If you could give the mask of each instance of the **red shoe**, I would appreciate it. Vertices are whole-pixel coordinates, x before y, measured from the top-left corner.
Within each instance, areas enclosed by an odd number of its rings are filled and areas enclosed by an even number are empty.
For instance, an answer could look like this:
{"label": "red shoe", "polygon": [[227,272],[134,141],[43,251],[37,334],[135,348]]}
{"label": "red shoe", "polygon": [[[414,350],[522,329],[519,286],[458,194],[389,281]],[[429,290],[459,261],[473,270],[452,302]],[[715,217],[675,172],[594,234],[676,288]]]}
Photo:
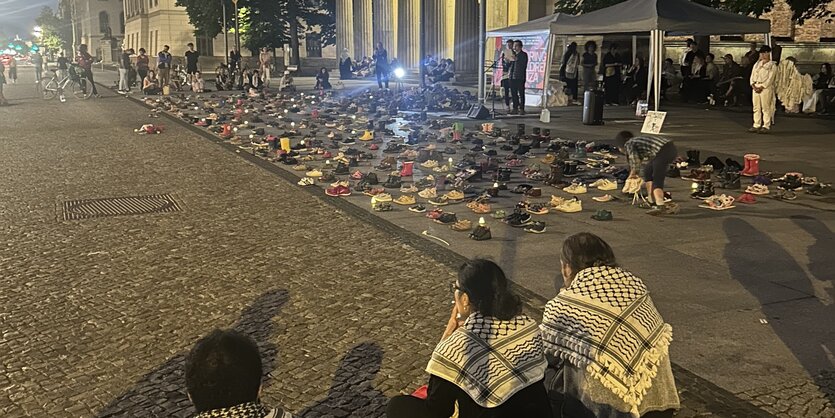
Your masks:
{"label": "red shoe", "polygon": [[329,196],[336,197],[350,196],[351,194],[350,188],[340,185],[335,186],[327,188],[324,193]]}
{"label": "red shoe", "polygon": [[372,144],[369,146],[369,150],[378,150],[379,148],[380,147],[376,144]]}
{"label": "red shoe", "polygon": [[364,175],[361,171],[358,170],[353,173],[350,177],[355,180],[359,180],[363,179]]}
{"label": "red shoe", "polygon": [[328,159],[328,158],[332,158],[332,153],[329,151],[325,151],[322,155],[323,158]]}
{"label": "red shoe", "polygon": [[757,203],[756,202],[756,197],[753,195],[749,193],[743,193],[736,201],[740,203],[751,204]]}
{"label": "red shoe", "polygon": [[426,217],[432,219],[438,219],[444,213],[442,209],[434,209],[427,212]]}

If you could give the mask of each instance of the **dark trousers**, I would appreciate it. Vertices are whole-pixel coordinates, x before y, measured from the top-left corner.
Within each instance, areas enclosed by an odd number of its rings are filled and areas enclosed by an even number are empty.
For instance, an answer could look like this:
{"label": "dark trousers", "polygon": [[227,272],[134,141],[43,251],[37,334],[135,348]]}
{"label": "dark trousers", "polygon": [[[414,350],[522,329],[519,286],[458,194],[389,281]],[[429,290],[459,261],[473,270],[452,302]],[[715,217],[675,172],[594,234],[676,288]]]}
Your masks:
{"label": "dark trousers", "polygon": [[619,103],[619,99],[621,82],[620,78],[617,76],[613,76],[609,77],[604,77],[604,95],[606,104],[615,104]]}
{"label": "dark trousers", "polygon": [[139,68],[141,69],[137,69],[138,79],[139,84],[141,85],[144,81],[144,80],[147,75],[149,70],[146,68]]}
{"label": "dark trousers", "polygon": [[666,173],[669,166],[677,157],[677,150],[673,142],[669,142],[664,145],[661,148],[653,159],[647,163],[644,169],[643,178],[646,182],[652,182],[653,189],[663,189],[665,183]]}
{"label": "dark trousers", "polygon": [[385,88],[389,88],[389,80],[388,73],[387,69],[382,71],[376,71],[376,76],[379,88],[381,88],[382,89],[385,85]]}
{"label": "dark trousers", "polygon": [[578,97],[578,78],[571,79],[567,77],[564,81],[568,90],[568,94],[572,99],[576,101]]}
{"label": "dark trousers", "polygon": [[92,88],[92,92],[93,96],[98,94],[95,83],[93,77],[92,71],[91,69],[89,70],[85,70],[85,77],[86,78],[81,80],[81,84],[82,88],[86,93],[87,85],[88,83],[85,82],[85,79],[87,80]]}
{"label": "dark trousers", "polygon": [[513,108],[515,110],[525,110],[525,79],[510,79]]}
{"label": "dark trousers", "polygon": [[503,89],[503,95],[504,101],[506,106],[509,107],[511,103],[511,84],[510,79],[502,79],[501,81],[501,85]]}
{"label": "dark trousers", "polygon": [[392,398],[389,402],[386,411],[386,417],[409,418],[427,418],[432,415],[427,405],[427,401],[408,395],[399,395]]}

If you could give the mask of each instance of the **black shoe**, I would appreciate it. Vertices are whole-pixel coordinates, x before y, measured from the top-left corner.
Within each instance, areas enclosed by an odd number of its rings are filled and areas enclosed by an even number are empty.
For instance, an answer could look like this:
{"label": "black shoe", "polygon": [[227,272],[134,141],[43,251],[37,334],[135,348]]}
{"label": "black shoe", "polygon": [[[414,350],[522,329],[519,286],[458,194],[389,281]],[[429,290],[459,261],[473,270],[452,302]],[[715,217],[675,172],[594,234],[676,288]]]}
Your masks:
{"label": "black shoe", "polygon": [[700,162],[699,156],[701,151],[697,150],[689,150],[686,152],[687,158],[688,168],[698,167],[701,165]]}
{"label": "black shoe", "polygon": [[366,174],[363,180],[367,183],[371,185],[377,185],[379,182],[376,173],[371,172]]}
{"label": "black shoe", "polygon": [[714,195],[715,193],[711,182],[704,182],[699,184],[699,188],[695,192],[691,193],[691,197],[695,199],[704,200]]}
{"label": "black shoe", "polygon": [[383,185],[384,188],[399,188],[402,186],[402,182],[400,178],[400,176],[390,175],[389,176],[387,180]]}
{"label": "black shoe", "polygon": [[478,225],[475,229],[469,236],[472,239],[478,241],[488,240],[492,238],[490,227]]}
{"label": "black shoe", "polygon": [[344,164],[345,163],[340,162],[336,167],[333,172],[333,173],[338,175],[349,174],[349,170],[348,165]]}
{"label": "black shoe", "polygon": [[505,217],[505,221],[509,226],[518,228],[523,227],[529,225],[533,222],[532,218],[530,214],[524,213],[515,212],[506,218]]}
{"label": "black shoe", "polygon": [[544,222],[539,222],[537,221],[524,228],[524,231],[532,233],[539,234],[546,232],[546,227]]}
{"label": "black shoe", "polygon": [[444,213],[438,218],[434,220],[437,223],[447,225],[455,223],[458,221],[457,217],[455,213],[451,213],[447,212],[445,213]]}

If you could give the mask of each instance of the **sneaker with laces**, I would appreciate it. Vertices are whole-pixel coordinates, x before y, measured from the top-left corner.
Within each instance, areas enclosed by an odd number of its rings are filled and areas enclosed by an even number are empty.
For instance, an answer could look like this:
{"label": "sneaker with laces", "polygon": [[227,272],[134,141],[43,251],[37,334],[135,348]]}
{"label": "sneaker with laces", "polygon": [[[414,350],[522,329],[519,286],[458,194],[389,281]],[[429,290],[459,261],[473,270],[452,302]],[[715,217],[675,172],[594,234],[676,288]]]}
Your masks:
{"label": "sneaker with laces", "polygon": [[472,239],[478,241],[482,241],[491,239],[492,237],[490,228],[487,226],[478,225],[475,229],[469,236]]}
{"label": "sneaker with laces", "polygon": [[461,232],[468,231],[473,228],[472,227],[472,223],[470,220],[462,219],[463,220],[459,220],[453,224],[452,224],[451,228],[452,230]]}
{"label": "sneaker with laces", "polygon": [[424,205],[420,204],[418,204],[411,206],[409,209],[409,211],[417,213],[422,213],[426,212],[426,208]]}
{"label": "sneaker with laces", "polygon": [[301,179],[300,179],[297,184],[301,186],[307,186],[314,185],[315,183],[314,179],[310,177],[305,177]]}
{"label": "sneaker with laces", "polygon": [[573,194],[582,194],[587,193],[587,187],[581,183],[572,183],[571,185],[563,189],[565,192]]}
{"label": "sneaker with laces", "polygon": [[449,203],[449,199],[445,196],[441,196],[439,197],[430,198],[427,203],[429,203],[436,206],[441,206],[448,205]]}
{"label": "sneaker with laces", "polygon": [[577,198],[575,197],[565,201],[559,206],[555,208],[557,210],[561,212],[568,213],[574,213],[582,211],[582,202]]}
{"label": "sneaker with laces", "polygon": [[307,177],[316,178],[322,177],[323,174],[322,171],[321,171],[317,169],[315,169],[308,171],[306,174]]}
{"label": "sneaker with laces", "polygon": [[410,205],[415,205],[416,201],[414,197],[410,195],[402,195],[393,201],[395,204],[407,206]]}
{"label": "sneaker with laces", "polygon": [[549,214],[549,210],[547,206],[541,203],[534,203],[529,205],[524,209],[529,213],[539,215]]}
{"label": "sneaker with laces", "polygon": [[455,213],[448,212],[446,212],[442,214],[437,218],[433,221],[440,224],[448,225],[456,223],[458,221],[457,217]]}
{"label": "sneaker with laces", "polygon": [[418,192],[418,194],[421,198],[428,199],[436,198],[437,196],[437,189],[433,187],[431,187]]}
{"label": "sneaker with laces", "polygon": [[349,188],[341,184],[334,187],[330,187],[325,190],[325,194],[329,196],[336,197],[348,196],[352,194]]}
{"label": "sneaker with laces", "polygon": [[450,200],[456,201],[464,199],[465,195],[461,191],[455,190],[451,190],[443,196]]}
{"label": "sneaker with laces", "polygon": [[413,184],[407,185],[403,185],[400,189],[401,193],[417,193],[419,190],[413,185],[415,184]]}
{"label": "sneaker with laces", "polygon": [[504,221],[507,224],[512,227],[520,228],[529,225],[533,222],[531,215],[520,211],[516,211],[505,218]]}
{"label": "sneaker with laces", "polygon": [[596,181],[589,186],[595,187],[599,190],[604,191],[611,191],[617,189],[617,183],[605,178],[604,179],[600,179]]}
{"label": "sneaker with laces", "polygon": [[546,232],[546,226],[544,222],[541,222],[537,221],[525,227],[524,226],[524,231],[527,232],[536,234],[540,234]]}

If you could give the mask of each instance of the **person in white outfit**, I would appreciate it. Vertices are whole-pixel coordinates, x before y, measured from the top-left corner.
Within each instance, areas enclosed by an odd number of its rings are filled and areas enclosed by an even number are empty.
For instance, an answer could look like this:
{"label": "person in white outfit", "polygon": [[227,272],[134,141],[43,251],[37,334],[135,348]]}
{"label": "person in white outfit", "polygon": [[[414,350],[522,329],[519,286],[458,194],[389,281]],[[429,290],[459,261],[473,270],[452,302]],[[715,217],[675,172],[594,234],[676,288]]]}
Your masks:
{"label": "person in white outfit", "polygon": [[748,132],[757,133],[769,133],[771,128],[775,111],[775,92],[774,85],[777,69],[776,65],[771,59],[771,48],[765,44],[759,51],[759,59],[754,66],[752,72],[750,79],[750,84],[752,88],[753,112],[753,125]]}

